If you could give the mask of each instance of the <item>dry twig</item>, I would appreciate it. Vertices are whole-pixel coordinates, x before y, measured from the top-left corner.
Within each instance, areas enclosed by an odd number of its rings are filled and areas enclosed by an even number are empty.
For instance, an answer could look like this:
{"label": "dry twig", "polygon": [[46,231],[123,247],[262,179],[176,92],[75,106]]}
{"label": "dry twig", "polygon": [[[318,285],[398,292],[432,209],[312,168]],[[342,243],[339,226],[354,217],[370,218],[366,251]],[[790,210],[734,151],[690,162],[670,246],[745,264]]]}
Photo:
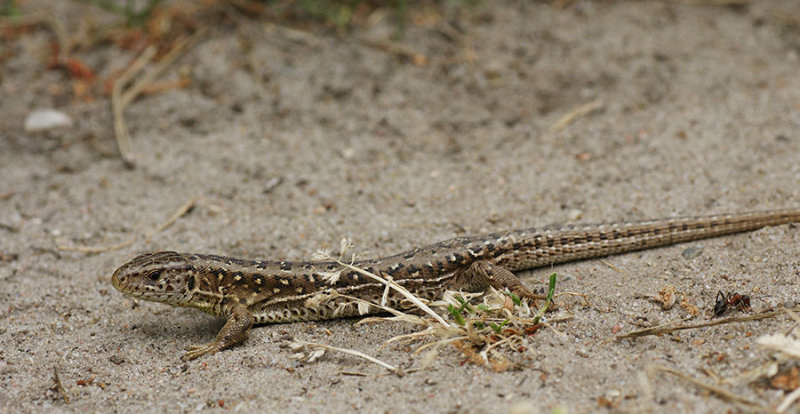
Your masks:
{"label": "dry twig", "polygon": [[777,412],[782,413],[784,412],[793,404],[800,398],[800,388],[797,388],[788,395],[785,398],[779,405],[776,409]]}
{"label": "dry twig", "polygon": [[[351,263],[346,263],[337,258],[334,258],[327,254],[327,258],[332,260],[344,267],[350,269],[379,282],[383,284],[387,287],[399,293],[419,308],[432,317],[443,326],[448,326],[450,325],[421,300],[412,294],[406,289],[400,285],[390,280],[383,278],[365,270],[355,266]],[[382,304],[380,307],[383,308]]]}
{"label": "dry twig", "polygon": [[706,384],[694,378],[688,376],[682,373],[667,367],[659,365],[651,366],[652,369],[673,375],[678,377],[712,393],[728,401],[744,405],[750,408],[765,411],[772,411],[769,408],[755,402],[744,398],[732,392],[726,390],[722,388]]}
{"label": "dry twig", "polygon": [[[137,241],[138,237],[134,237],[126,241],[111,245],[105,246],[77,246],[61,245],[57,246],[59,250],[66,251],[72,251],[93,254],[122,249],[133,244]],[[181,217],[191,210],[197,202],[197,198],[192,198],[178,209],[174,214],[163,223],[144,234],[145,242],[150,242],[153,235],[162,231],[176,222]]]}
{"label": "dry twig", "polygon": [[683,325],[675,325],[674,321],[656,326],[643,329],[616,336],[616,340],[652,335],[658,335],[670,333],[677,331],[713,326],[736,322],[742,322],[766,319],[782,314],[786,311],[782,309],[781,310],[771,311],[755,315],[728,317],[730,318],[720,319],[702,323]]}
{"label": "dry twig", "polygon": [[597,99],[586,104],[578,106],[562,117],[549,127],[548,132],[553,133],[558,132],[562,130],[577,119],[587,115],[596,110],[601,108],[605,104],[601,99]]}
{"label": "dry twig", "polygon": [[407,45],[387,40],[377,40],[362,38],[360,40],[362,44],[391,54],[401,58],[407,59],[418,66],[422,66],[426,64],[428,60],[425,55],[416,51]]}
{"label": "dry twig", "polygon": [[184,215],[190,211],[195,205],[197,201],[196,197],[189,200],[183,205],[169,218],[163,223],[157,227],[147,233],[145,237],[146,242],[150,242],[152,236],[162,231],[167,228],[173,224]]}
{"label": "dry twig", "polygon": [[123,108],[139,96],[145,87],[152,82],[168,67],[179,57],[183,54],[187,47],[194,43],[206,33],[204,30],[200,30],[189,37],[178,40],[173,48],[150,70],[146,74],[140,78],[128,89],[122,94],[122,104]]}
{"label": "dry twig", "polygon": [[310,362],[323,355],[314,349],[330,350],[356,356],[367,360],[385,368],[399,376],[403,376],[404,372],[398,368],[392,365],[359,351],[322,344],[303,341],[296,341],[290,344],[290,348],[295,351],[297,356],[296,359],[308,359]]}
{"label": "dry twig", "polygon": [[114,130],[119,150],[124,161],[130,166],[134,165],[134,158],[130,146],[130,136],[124,120],[123,113],[125,107],[122,97],[124,88],[146,65],[156,53],[155,47],[151,45],[147,47],[121,75],[114,83],[112,89],[111,100],[114,123]]}
{"label": "dry twig", "polygon": [[57,391],[62,397],[65,403],[68,404],[70,403],[70,399],[68,394],[66,390],[63,386],[57,371],[56,367],[53,367],[53,377],[54,385],[53,389]]}
{"label": "dry twig", "polygon": [[150,70],[126,89],[127,85],[142,71],[155,55],[156,51],[152,45],[148,47],[120,77],[114,82],[111,99],[114,122],[114,128],[119,150],[123,159],[128,166],[133,166],[135,159],[130,144],[130,135],[123,114],[125,108],[141,94],[143,90],[169,66],[191,45],[205,34],[206,30],[200,30],[187,38],[180,39],[170,51]]}

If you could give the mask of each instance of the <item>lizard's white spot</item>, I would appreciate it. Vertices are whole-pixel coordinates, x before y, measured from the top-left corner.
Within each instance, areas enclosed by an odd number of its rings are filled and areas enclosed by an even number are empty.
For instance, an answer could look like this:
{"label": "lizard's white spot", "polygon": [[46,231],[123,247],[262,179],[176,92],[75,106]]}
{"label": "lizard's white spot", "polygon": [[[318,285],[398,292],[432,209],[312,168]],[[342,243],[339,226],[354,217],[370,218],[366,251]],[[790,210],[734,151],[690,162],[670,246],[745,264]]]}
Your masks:
{"label": "lizard's white spot", "polygon": [[277,288],[273,288],[273,293],[275,293],[276,294],[281,292],[281,289],[276,287]]}
{"label": "lizard's white spot", "polygon": [[242,276],[236,275],[234,278],[235,282],[236,280],[237,282],[242,280]]}
{"label": "lizard's white spot", "polygon": [[370,305],[367,303],[359,300],[358,305],[358,311],[360,315],[364,315],[370,312]]}
{"label": "lizard's white spot", "polygon": [[280,279],[280,283],[284,285],[287,285],[287,287],[290,283],[288,279]]}
{"label": "lizard's white spot", "polygon": [[341,275],[341,271],[337,271],[339,272],[319,272],[319,273],[327,283],[332,284],[333,284],[337,283]]}
{"label": "lizard's white spot", "polygon": [[335,289],[331,289],[329,294],[321,293],[313,295],[307,299],[304,303],[305,307],[311,309],[320,309],[323,301],[327,302],[334,297],[338,296],[339,294]]}

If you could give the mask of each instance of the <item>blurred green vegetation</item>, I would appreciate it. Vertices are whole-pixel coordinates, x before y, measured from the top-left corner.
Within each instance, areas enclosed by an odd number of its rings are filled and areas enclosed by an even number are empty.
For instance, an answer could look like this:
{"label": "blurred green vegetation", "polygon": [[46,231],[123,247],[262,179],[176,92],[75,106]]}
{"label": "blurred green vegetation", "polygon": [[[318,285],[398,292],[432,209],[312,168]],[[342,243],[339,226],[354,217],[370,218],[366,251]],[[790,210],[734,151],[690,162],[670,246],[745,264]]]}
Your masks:
{"label": "blurred green vegetation", "polygon": [[142,3],[141,1],[129,0],[125,0],[124,5],[121,2],[112,0],[78,0],[82,2],[88,3],[124,18],[126,26],[131,27],[138,27],[143,25],[150,16],[153,11],[163,0],[149,0],[142,6],[137,6],[137,3]]}
{"label": "blurred green vegetation", "polygon": [[[286,24],[320,23],[334,28],[341,32],[352,28],[359,15],[368,15],[372,10],[383,9],[388,10],[392,19],[396,22],[399,32],[402,32],[408,20],[408,8],[426,5],[458,5],[471,6],[477,4],[481,0],[311,0],[218,0],[217,2],[211,1],[206,3],[208,8],[213,8],[222,3],[249,17],[265,17],[281,21]],[[168,1],[159,0],[73,0],[92,5],[121,17],[127,27],[142,27],[158,6],[167,7]],[[18,9],[14,0],[0,0],[4,6],[1,11],[5,13],[12,13]]]}
{"label": "blurred green vegetation", "polygon": [[0,16],[14,17],[22,14],[15,0],[0,0]]}

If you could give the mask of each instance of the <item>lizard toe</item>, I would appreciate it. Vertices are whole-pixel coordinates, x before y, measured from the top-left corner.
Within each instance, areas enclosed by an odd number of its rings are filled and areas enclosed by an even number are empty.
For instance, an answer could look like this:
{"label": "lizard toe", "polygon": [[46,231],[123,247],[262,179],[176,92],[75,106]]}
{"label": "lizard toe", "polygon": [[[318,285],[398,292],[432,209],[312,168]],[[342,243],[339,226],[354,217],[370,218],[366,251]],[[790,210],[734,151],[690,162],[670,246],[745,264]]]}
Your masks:
{"label": "lizard toe", "polygon": [[210,355],[215,353],[218,349],[216,342],[203,345],[193,345],[186,348],[184,354],[181,358],[182,360],[187,361],[193,360],[205,355]]}

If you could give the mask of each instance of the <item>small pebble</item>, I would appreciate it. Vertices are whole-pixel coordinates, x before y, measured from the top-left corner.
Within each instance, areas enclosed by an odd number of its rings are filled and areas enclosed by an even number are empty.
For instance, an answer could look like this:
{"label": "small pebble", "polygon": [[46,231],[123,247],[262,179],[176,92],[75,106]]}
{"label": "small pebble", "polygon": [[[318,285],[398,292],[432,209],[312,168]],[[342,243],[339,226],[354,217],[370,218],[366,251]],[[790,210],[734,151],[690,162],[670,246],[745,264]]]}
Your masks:
{"label": "small pebble", "polygon": [[682,256],[686,259],[692,259],[697,257],[701,255],[703,251],[703,247],[698,246],[694,246],[686,249],[682,252]]}
{"label": "small pebble", "polygon": [[275,176],[268,180],[263,191],[264,194],[267,194],[273,191],[276,187],[282,183],[283,179],[283,178],[279,176]]}
{"label": "small pebble", "polygon": [[788,309],[791,309],[796,307],[796,302],[792,300],[786,300],[788,301],[784,302],[783,306]]}
{"label": "small pebble", "polygon": [[583,211],[579,209],[571,209],[567,214],[568,220],[573,221],[580,220],[583,216]]}
{"label": "small pebble", "polygon": [[59,128],[68,127],[72,126],[73,122],[72,118],[62,112],[52,109],[37,109],[28,114],[24,122],[24,129],[28,132],[36,132]]}

